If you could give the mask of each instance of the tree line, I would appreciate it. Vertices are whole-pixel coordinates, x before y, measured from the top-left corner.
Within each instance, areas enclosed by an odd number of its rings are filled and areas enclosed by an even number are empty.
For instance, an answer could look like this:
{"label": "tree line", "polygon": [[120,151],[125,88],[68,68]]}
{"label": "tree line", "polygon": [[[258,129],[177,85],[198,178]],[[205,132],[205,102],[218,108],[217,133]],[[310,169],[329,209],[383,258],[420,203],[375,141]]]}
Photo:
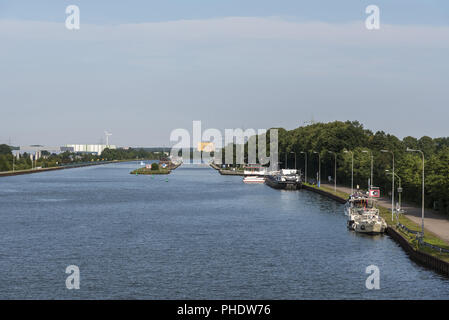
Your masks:
{"label": "tree line", "polygon": [[[307,174],[309,178],[316,178],[318,171],[318,152],[321,159],[321,181],[326,181],[329,176],[333,179],[334,175],[334,151],[337,155],[337,184],[351,186],[351,153],[346,151],[351,151],[354,156],[354,185],[366,190],[371,171],[371,153],[373,157],[373,185],[380,188],[382,194],[390,194],[392,174],[387,174],[386,170],[392,171],[392,154],[381,150],[393,151],[395,159],[395,172],[401,179],[403,191],[402,198],[411,202],[420,203],[421,199],[422,173],[422,165],[421,154],[414,152],[407,152],[407,148],[421,150],[425,157],[425,207],[437,207],[441,211],[449,214],[449,137],[433,138],[425,136],[418,139],[410,136],[400,139],[393,135],[381,131],[373,132],[364,128],[362,124],[357,121],[336,121],[327,123],[317,123],[290,130],[278,128],[279,154],[280,167],[296,168],[305,171],[305,153],[307,153]],[[267,147],[269,150],[269,134],[267,134]],[[396,188],[398,187],[398,179],[395,180]],[[247,142],[245,148],[245,154],[247,154]]]}
{"label": "tree line", "polygon": [[103,161],[144,159],[159,160],[163,155],[162,153],[158,153],[147,151],[143,149],[135,149],[131,148],[127,149],[104,149],[101,155],[86,153],[77,153],[66,151],[58,154],[49,152],[45,150],[41,151],[41,157],[34,162],[30,159],[30,154],[26,152],[20,155],[20,158],[14,158],[11,147],[2,143],[0,146],[0,171],[12,171],[14,165],[14,170],[23,170],[30,169],[34,167],[39,167],[46,168],[79,163]]}

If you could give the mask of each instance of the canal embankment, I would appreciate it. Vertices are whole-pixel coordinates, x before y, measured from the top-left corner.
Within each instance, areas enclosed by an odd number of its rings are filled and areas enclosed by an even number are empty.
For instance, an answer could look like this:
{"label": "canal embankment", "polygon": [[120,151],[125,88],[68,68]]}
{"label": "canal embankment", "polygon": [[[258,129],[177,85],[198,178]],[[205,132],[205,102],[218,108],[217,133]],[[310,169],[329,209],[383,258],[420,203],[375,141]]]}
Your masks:
{"label": "canal embankment", "polygon": [[243,170],[234,169],[234,170],[220,168],[219,166],[213,163],[210,163],[210,166],[214,169],[218,171],[221,175],[225,175],[240,176],[244,176]]}
{"label": "canal embankment", "polygon": [[[426,230],[425,231],[424,243],[421,243],[416,236],[419,225],[414,224],[412,221],[403,216],[399,217],[399,225],[388,219],[389,213],[387,208],[379,206],[380,213],[387,222],[388,226],[386,234],[402,247],[413,261],[423,266],[445,275],[449,277],[449,254],[441,252],[441,248],[445,248],[444,241],[434,234]],[[303,184],[303,189],[314,192],[343,204],[350,195],[340,191],[336,194],[333,190],[328,190],[326,188]],[[407,224],[410,228],[404,227],[403,223]],[[440,246],[433,246],[435,242]]]}
{"label": "canal embankment", "polygon": [[157,169],[154,169],[150,167],[149,168],[145,167],[136,169],[130,172],[130,174],[141,175],[160,175],[169,174],[174,170],[178,168],[182,163],[176,164],[171,163],[168,167],[169,168],[162,168],[158,167]]}
{"label": "canal embankment", "polygon": [[66,165],[54,167],[42,168],[29,169],[23,170],[8,171],[4,172],[0,172],[0,177],[15,176],[19,175],[39,173],[52,171],[69,169],[87,167],[109,164],[114,163],[126,162],[135,161],[134,159],[130,160],[120,160],[104,161],[85,163],[77,163]]}
{"label": "canal embankment", "polygon": [[314,192],[320,194],[324,196],[332,199],[338,202],[343,204],[346,203],[347,200],[343,198],[342,197],[326,191],[317,187],[311,186],[303,183],[302,188],[306,190]]}
{"label": "canal embankment", "polygon": [[0,172],[0,177],[12,176],[38,173],[52,171],[68,169],[85,167],[115,163],[120,162],[118,161],[103,161],[101,162],[77,164],[62,166],[43,168],[30,169],[22,170],[9,171],[5,172]]}

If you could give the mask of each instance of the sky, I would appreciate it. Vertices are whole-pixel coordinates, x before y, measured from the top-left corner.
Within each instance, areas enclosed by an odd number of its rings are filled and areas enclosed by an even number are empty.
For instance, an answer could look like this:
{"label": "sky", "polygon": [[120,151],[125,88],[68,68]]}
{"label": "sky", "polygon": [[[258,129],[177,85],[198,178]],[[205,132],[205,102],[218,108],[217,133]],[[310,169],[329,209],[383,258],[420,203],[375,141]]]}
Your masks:
{"label": "sky", "polygon": [[[399,136],[448,136],[449,102],[449,1],[385,1],[211,0],[121,1],[6,1],[0,0],[0,143],[55,145],[104,142],[104,130],[111,132],[110,143],[122,146],[156,146],[169,145],[170,132],[178,127],[192,131],[192,121],[201,120],[203,129],[248,128],[260,129],[274,127],[295,128],[309,121],[357,120],[373,131],[381,130]],[[365,8],[373,3],[380,8],[380,30],[367,30],[365,26]],[[80,30],[68,30],[65,26],[67,5],[77,5],[80,9]]]}

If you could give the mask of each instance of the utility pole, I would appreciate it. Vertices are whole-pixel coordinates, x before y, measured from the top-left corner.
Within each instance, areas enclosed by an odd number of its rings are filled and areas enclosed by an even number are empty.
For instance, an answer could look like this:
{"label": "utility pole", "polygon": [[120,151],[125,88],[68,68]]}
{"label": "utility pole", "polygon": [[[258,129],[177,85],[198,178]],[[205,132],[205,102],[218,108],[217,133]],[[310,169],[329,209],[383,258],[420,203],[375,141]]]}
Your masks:
{"label": "utility pole", "polygon": [[346,153],[350,153],[351,155],[351,161],[352,159],[351,164],[351,194],[355,193],[353,191],[353,180],[354,164],[354,155],[352,151],[345,150],[344,152]]}
{"label": "utility pole", "polygon": [[370,178],[369,188],[370,190],[373,185],[374,185],[373,182],[373,155],[371,150],[364,150],[361,152],[365,153],[369,153],[371,160]]}
{"label": "utility pole", "polygon": [[285,154],[285,166],[284,164],[285,168],[286,170],[287,168],[287,160],[288,162],[287,155],[287,151]]}
{"label": "utility pole", "polygon": [[418,150],[407,148],[407,151],[410,152],[417,152],[421,153],[422,159],[422,235],[421,235],[423,239],[424,235],[424,213],[425,209],[424,208],[425,204],[424,202],[425,190],[424,192],[425,184],[425,162],[424,153],[420,150]]}
{"label": "utility pole", "polygon": [[[395,173],[394,176],[398,178],[399,183],[397,191],[399,199],[398,206],[400,207],[397,210],[396,215],[398,220],[398,211],[401,211],[402,206],[401,205],[401,195],[402,193],[401,180],[400,176]],[[387,174],[393,174],[387,170],[389,169],[385,170]]]}
{"label": "utility pole", "polygon": [[297,169],[296,160],[296,153],[294,152],[290,152],[290,154],[294,154],[295,164],[295,171]]}
{"label": "utility pole", "polygon": [[320,180],[321,182],[321,166],[320,153],[315,151],[313,153],[318,155],[318,177],[317,182],[319,188],[321,185]]}
{"label": "utility pole", "polygon": [[334,191],[336,194],[336,165],[337,167],[336,159],[337,155],[336,153],[332,151],[329,151],[327,152],[334,155]]}
{"label": "utility pole", "polygon": [[303,152],[299,152],[305,155],[305,183],[307,183],[307,152],[301,151]]}
{"label": "utility pole", "polygon": [[392,155],[392,203],[391,207],[392,221],[394,221],[394,189],[395,183],[394,185],[395,177],[395,165],[394,156],[394,152],[389,150],[381,150],[381,152],[387,153],[391,153]]}

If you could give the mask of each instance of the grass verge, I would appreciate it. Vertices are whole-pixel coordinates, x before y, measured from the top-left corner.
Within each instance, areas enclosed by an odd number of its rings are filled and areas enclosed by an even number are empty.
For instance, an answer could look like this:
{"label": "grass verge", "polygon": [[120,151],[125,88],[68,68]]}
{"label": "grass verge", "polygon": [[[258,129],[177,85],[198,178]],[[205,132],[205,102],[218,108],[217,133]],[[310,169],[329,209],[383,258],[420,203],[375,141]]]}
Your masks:
{"label": "grass verge", "polygon": [[[402,234],[403,236],[415,249],[429,254],[447,262],[449,262],[449,254],[445,253],[441,253],[437,251],[427,247],[422,246],[418,246],[418,242],[415,234],[410,234],[400,228],[396,228],[396,216],[392,222],[391,215],[391,208],[387,208],[379,205],[380,215],[384,218],[387,223],[389,227],[394,228]],[[438,246],[442,248],[449,249],[449,245],[445,241],[441,239],[435,234],[425,229],[424,241],[433,245]],[[402,214],[400,214],[398,218],[399,223],[405,226],[409,229],[415,231],[421,231],[421,226],[415,223]],[[313,188],[322,190],[337,196],[344,199],[348,199],[349,194],[338,190],[334,193],[334,189],[326,186],[321,186],[319,189],[316,185],[306,184],[308,186]]]}

